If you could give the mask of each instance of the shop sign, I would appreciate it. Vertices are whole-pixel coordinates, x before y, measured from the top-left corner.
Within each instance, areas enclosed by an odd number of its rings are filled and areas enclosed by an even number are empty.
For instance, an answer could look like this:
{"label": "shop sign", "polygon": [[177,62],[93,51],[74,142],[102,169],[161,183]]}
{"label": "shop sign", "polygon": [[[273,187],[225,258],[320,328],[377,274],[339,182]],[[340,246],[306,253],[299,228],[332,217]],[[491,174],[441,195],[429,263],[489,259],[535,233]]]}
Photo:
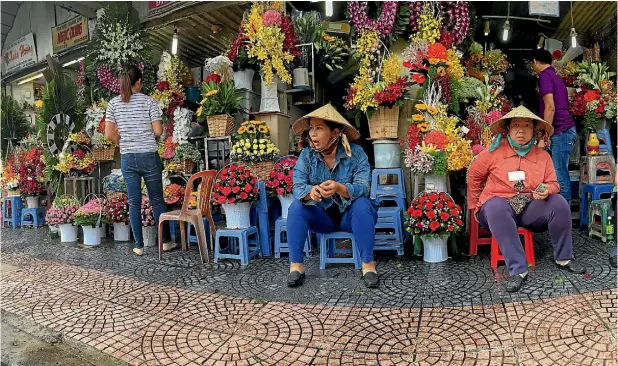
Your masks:
{"label": "shop sign", "polygon": [[5,72],[8,73],[22,69],[33,65],[37,63],[37,57],[33,34],[30,33],[17,40],[8,46],[2,56],[3,58],[3,64]]}
{"label": "shop sign", "polygon": [[62,24],[52,28],[52,34],[53,52],[56,53],[63,51],[80,44],[88,42],[88,19],[82,16],[78,16]]}
{"label": "shop sign", "polygon": [[529,1],[529,15],[543,16],[558,17],[560,16],[559,7],[559,1]]}
{"label": "shop sign", "polygon": [[149,17],[156,16],[169,13],[170,12],[189,5],[196,2],[168,1],[149,1],[148,15]]}
{"label": "shop sign", "polygon": [[167,4],[171,2],[169,1],[149,1],[149,9],[156,9],[166,5]]}

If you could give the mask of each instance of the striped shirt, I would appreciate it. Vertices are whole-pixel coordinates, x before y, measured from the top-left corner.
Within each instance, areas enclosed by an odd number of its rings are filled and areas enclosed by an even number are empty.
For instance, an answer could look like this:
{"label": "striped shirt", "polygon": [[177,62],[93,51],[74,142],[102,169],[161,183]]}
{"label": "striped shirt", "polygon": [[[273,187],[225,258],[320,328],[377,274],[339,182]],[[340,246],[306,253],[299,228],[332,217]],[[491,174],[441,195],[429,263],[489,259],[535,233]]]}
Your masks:
{"label": "striped shirt", "polygon": [[156,101],[151,97],[141,93],[136,93],[131,96],[129,103],[123,102],[119,96],[114,97],[108,104],[105,117],[106,121],[115,123],[118,129],[120,137],[120,154],[156,152],[158,147],[152,127],[152,122],[161,120],[161,111]]}

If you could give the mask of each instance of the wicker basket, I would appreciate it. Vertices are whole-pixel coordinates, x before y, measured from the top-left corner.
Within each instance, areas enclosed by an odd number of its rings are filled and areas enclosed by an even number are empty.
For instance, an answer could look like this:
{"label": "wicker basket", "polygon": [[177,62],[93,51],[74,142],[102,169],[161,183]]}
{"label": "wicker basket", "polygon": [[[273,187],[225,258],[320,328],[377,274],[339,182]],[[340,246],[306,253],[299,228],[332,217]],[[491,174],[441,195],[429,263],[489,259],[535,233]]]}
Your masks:
{"label": "wicker basket", "polygon": [[114,159],[115,151],[115,147],[107,147],[109,148],[101,149],[95,149],[93,152],[95,162],[96,161],[113,161]]}
{"label": "wicker basket", "polygon": [[253,174],[255,174],[258,179],[264,181],[268,180],[270,174],[274,167],[275,162],[269,161],[264,162],[238,162],[244,165],[250,169]]}
{"label": "wicker basket", "polygon": [[374,113],[369,121],[370,137],[372,139],[399,138],[398,137],[399,106],[396,106],[392,108],[379,107],[378,111]]}
{"label": "wicker basket", "polygon": [[195,164],[193,161],[189,160],[184,160],[183,164],[178,167],[178,168],[174,170],[174,172],[183,174],[188,175],[192,175]]}
{"label": "wicker basket", "polygon": [[210,137],[219,137],[228,136],[232,134],[234,126],[234,120],[231,116],[227,115],[215,115],[213,116],[207,116],[207,123]]}
{"label": "wicker basket", "polygon": [[7,197],[20,196],[20,190],[18,189],[7,189]]}

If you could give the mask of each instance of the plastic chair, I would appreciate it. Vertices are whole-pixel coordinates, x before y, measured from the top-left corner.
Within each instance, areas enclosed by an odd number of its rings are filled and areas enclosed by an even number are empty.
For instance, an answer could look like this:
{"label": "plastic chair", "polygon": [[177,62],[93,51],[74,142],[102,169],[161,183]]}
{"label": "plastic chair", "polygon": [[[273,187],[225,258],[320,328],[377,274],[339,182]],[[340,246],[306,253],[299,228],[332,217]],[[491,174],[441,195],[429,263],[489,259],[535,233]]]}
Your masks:
{"label": "plastic chair", "polygon": [[[275,258],[280,258],[280,253],[289,253],[289,245],[287,237],[288,230],[287,227],[287,220],[281,217],[276,220],[275,225],[275,243],[274,254]],[[309,231],[308,237],[305,243],[304,252],[307,257],[312,257],[310,241],[311,235]]]}
{"label": "plastic chair", "polygon": [[378,219],[377,223],[375,227],[377,229],[392,231],[394,232],[392,234],[381,232],[376,232],[375,237],[375,242],[374,251],[381,250],[396,250],[398,256],[403,256],[403,228],[402,209],[398,207],[379,207],[377,211]]}
{"label": "plastic chair", "polygon": [[[196,229],[198,238],[198,246],[203,263],[208,263],[208,250],[204,224],[202,219],[207,218],[210,224],[210,242],[213,243],[213,234],[215,231],[214,223],[212,218],[210,201],[213,183],[217,174],[217,170],[208,170],[195,173],[189,180],[186,187],[182,209],[162,214],[159,220],[158,236],[159,256],[159,260],[162,260],[163,244],[162,234],[164,221],[171,221],[190,222]],[[197,202],[198,209],[189,209],[189,203],[191,196],[193,183],[199,180],[201,180]],[[180,223],[181,239],[181,245],[183,250],[188,250],[188,244],[186,238],[186,226]]]}
{"label": "plastic chair", "polygon": [[[396,197],[405,199],[406,195],[403,176],[403,172],[401,168],[395,168],[393,169],[374,169],[372,172],[372,178],[370,198],[375,199],[381,196]],[[397,184],[379,184],[379,175],[397,175]]]}
{"label": "plastic chair", "polygon": [[[524,228],[518,228],[517,233],[524,237],[524,249],[527,261],[529,265],[533,267],[535,266],[534,247],[533,236],[532,232]],[[497,268],[498,264],[498,261],[504,261],[504,256],[501,254],[499,245],[497,241],[493,235],[491,238],[491,268]]]}
{"label": "plastic chair", "polygon": [[21,227],[29,226],[36,227],[43,226],[45,223],[45,216],[46,210],[42,207],[37,208],[23,208],[21,216]]}
{"label": "plastic chair", "polygon": [[479,245],[491,245],[491,233],[481,228],[480,224],[477,220],[474,214],[474,210],[469,210],[470,223],[469,232],[469,256],[477,255]]}

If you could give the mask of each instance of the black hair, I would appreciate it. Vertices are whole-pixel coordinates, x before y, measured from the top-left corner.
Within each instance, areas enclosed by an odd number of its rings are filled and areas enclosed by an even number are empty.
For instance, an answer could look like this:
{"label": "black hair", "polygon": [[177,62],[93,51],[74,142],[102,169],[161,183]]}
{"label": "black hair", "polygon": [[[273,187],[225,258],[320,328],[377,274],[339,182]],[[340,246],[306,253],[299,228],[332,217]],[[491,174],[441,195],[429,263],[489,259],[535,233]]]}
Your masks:
{"label": "black hair", "polygon": [[121,100],[127,104],[130,100],[132,93],[132,87],[136,82],[142,78],[142,73],[140,69],[134,65],[130,65],[120,79]]}
{"label": "black hair", "polygon": [[543,64],[550,65],[552,64],[552,57],[550,52],[544,49],[537,49],[533,51],[533,57],[532,55],[533,60],[535,60]]}

